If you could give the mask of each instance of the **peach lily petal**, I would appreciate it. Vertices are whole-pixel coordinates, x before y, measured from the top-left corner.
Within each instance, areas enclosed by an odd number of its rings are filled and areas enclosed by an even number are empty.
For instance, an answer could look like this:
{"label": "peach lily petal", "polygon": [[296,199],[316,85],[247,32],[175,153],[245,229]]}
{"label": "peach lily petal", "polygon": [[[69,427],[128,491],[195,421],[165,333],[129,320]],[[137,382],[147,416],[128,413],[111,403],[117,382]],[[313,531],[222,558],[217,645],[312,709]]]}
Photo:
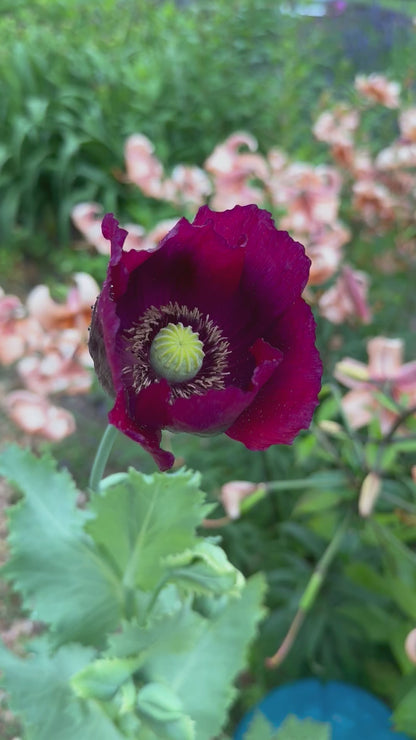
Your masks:
{"label": "peach lily petal", "polygon": [[409,408],[416,404],[416,362],[402,364],[403,356],[403,342],[399,339],[390,339],[383,337],[375,337],[368,341],[367,346],[369,361],[367,366],[357,361],[347,358],[338,363],[335,368],[334,375],[338,380],[348,387],[353,389],[343,397],[342,404],[352,427],[357,428],[368,423],[367,411],[374,410],[370,417],[376,415],[380,422],[380,426],[383,433],[388,433],[398,417],[396,413],[384,407],[376,397],[375,392],[387,384],[392,398],[400,402],[404,393],[408,397]]}
{"label": "peach lily petal", "polygon": [[20,359],[25,353],[29,349],[39,346],[43,338],[43,332],[39,324],[31,318],[26,316],[26,310],[18,297],[11,295],[6,295],[0,288],[0,364],[5,365],[9,365]]}
{"label": "peach lily petal", "polygon": [[390,380],[394,380],[402,365],[403,359],[404,344],[401,339],[380,337],[374,337],[368,341],[367,346],[369,361],[369,372],[372,379],[381,381]]}
{"label": "peach lily petal", "polygon": [[[257,149],[257,142],[255,138],[244,132],[236,132],[215,148],[204,164],[204,169],[212,175],[214,186],[214,194],[210,203],[212,208],[218,210],[226,210],[238,205],[261,204],[264,200],[265,195],[263,190],[251,184],[253,177],[265,183],[270,175],[266,160],[259,154],[255,153]],[[241,146],[246,146],[249,151],[240,151]]]}
{"label": "peach lily petal", "polygon": [[399,118],[399,125],[401,136],[403,140],[409,143],[416,143],[416,107],[414,107],[401,111]]}
{"label": "peach lily petal", "polygon": [[342,399],[342,407],[345,414],[350,425],[353,429],[368,425],[371,421],[374,415],[374,398],[370,389],[363,388],[357,388],[346,393]]}
{"label": "peach lily petal", "polygon": [[390,81],[383,75],[374,73],[369,75],[358,75],[355,79],[355,88],[364,98],[373,103],[377,103],[389,108],[398,108],[400,103],[400,95],[401,87],[399,83],[395,81]]}
{"label": "peach lily petal", "polygon": [[206,173],[200,168],[195,166],[177,165],[172,171],[171,178],[171,182],[176,194],[175,197],[177,204],[190,205],[198,207],[207,201],[207,197],[212,193],[212,185]]}
{"label": "peach lily petal", "polygon": [[104,238],[101,231],[102,211],[102,207],[96,203],[80,203],[73,208],[71,214],[72,220],[77,229],[81,232],[87,243],[92,245],[96,248],[98,252],[105,255],[109,255],[108,242]]}
{"label": "peach lily petal", "polygon": [[368,277],[365,273],[354,270],[345,264],[334,286],[329,289],[320,297],[318,302],[320,313],[332,323],[339,324],[349,319],[358,319],[363,323],[369,323],[371,319],[371,314],[367,303]]}
{"label": "peach lily petal", "polygon": [[29,314],[37,320],[45,330],[50,330],[77,327],[86,330],[90,322],[91,316],[91,309],[99,293],[99,287],[93,278],[85,273],[76,273],[74,280],[75,284],[68,293],[65,303],[59,304],[53,300],[48,287],[44,285],[38,285],[30,292],[26,303]]}
{"label": "peach lily petal", "polygon": [[73,416],[67,410],[50,404],[48,400],[27,391],[16,391],[7,395],[4,400],[5,408],[9,416],[20,429],[29,434],[37,434],[52,441],[60,441],[75,431],[75,422]]}

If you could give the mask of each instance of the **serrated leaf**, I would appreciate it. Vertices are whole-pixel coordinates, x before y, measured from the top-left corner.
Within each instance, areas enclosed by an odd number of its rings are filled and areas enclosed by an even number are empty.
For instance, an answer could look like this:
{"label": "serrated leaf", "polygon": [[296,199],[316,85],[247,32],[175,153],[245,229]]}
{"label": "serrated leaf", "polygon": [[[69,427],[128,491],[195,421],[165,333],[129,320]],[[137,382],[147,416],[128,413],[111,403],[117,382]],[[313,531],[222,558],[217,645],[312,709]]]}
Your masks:
{"label": "serrated leaf", "polygon": [[225,720],[227,709],[235,694],[235,689],[230,687],[238,672],[242,670],[245,664],[247,649],[254,636],[257,624],[263,613],[261,605],[266,583],[259,573],[248,581],[239,598],[230,599],[224,609],[211,621],[195,613],[189,613],[190,631],[193,636],[193,646],[185,652],[178,651],[174,632],[169,647],[165,645],[162,650],[152,652],[144,666],[148,680],[162,680],[167,683],[182,701],[184,712],[195,721],[197,740],[210,740],[218,734]]}
{"label": "serrated leaf", "polygon": [[273,740],[276,736],[276,732],[272,725],[268,721],[264,715],[259,712],[255,714],[255,715],[249,726],[249,728],[244,735],[244,740]]}
{"label": "serrated leaf", "polygon": [[87,529],[126,587],[149,590],[155,587],[164,573],[164,558],[193,546],[196,541],[195,530],[206,514],[207,508],[204,504],[204,495],[199,489],[200,476],[190,471],[179,471],[171,475],[162,474],[144,475],[130,468],[129,473],[111,487],[106,486],[92,498],[91,507],[97,518],[87,524]]}
{"label": "serrated leaf", "polygon": [[132,675],[139,668],[143,661],[143,658],[133,657],[135,658],[109,658],[99,659],[89,664],[78,673],[71,678],[71,685],[76,695],[85,699],[94,698],[102,701],[111,699],[117,691]]}
{"label": "serrated leaf", "polygon": [[200,540],[193,549],[166,558],[165,562],[169,569],[169,579],[182,588],[201,595],[238,595],[244,584],[244,579],[241,573],[230,563],[222,549],[216,545],[206,540]]}
{"label": "serrated leaf", "polygon": [[[143,710],[138,699],[138,713],[140,717],[147,724],[142,724],[137,740],[196,740],[195,729],[195,724],[190,717],[182,714],[177,718],[165,722],[159,721]],[[147,688],[146,686],[143,691]]]}
{"label": "serrated leaf", "polygon": [[125,624],[122,632],[111,637],[107,656],[124,657],[143,654],[145,659],[138,675],[148,682],[162,682],[170,687],[182,702],[184,712],[195,722],[197,740],[209,740],[217,734],[225,720],[227,709],[235,694],[235,690],[229,688],[236,675],[244,666],[248,646],[253,639],[258,621],[263,615],[262,601],[265,589],[265,581],[260,573],[248,581],[239,598],[228,599],[219,612],[208,619],[192,610],[189,603],[174,613],[155,620],[147,626],[129,623]]}
{"label": "serrated leaf", "polygon": [[159,683],[148,683],[137,693],[137,700],[140,707],[140,711],[156,719],[160,722],[170,722],[171,719],[177,719],[182,713],[182,705],[178,698],[169,687]]}
{"label": "serrated leaf", "polygon": [[308,719],[302,720],[299,719],[294,716],[288,716],[276,735],[276,740],[330,740],[331,736],[331,726],[325,723],[317,722]]}
{"label": "serrated leaf", "polygon": [[11,695],[11,708],[23,721],[27,729],[26,740],[91,740],[96,737],[102,740],[125,740],[108,717],[96,703],[81,703],[70,689],[69,680],[72,675],[84,667],[94,655],[93,649],[74,644],[61,647],[53,655],[49,654],[47,641],[42,638],[33,643],[38,653],[24,659],[18,658],[0,644],[0,663],[4,675],[3,684]]}
{"label": "serrated leaf", "polygon": [[48,458],[37,458],[29,452],[16,447],[10,447],[3,451],[0,460],[0,473],[17,486],[25,497],[9,510],[10,532],[9,538],[10,558],[3,572],[22,596],[26,608],[31,610],[32,616],[52,626],[52,636],[59,644],[70,641],[98,644],[109,630],[117,625],[120,615],[121,594],[118,583],[109,567],[99,556],[91,539],[85,534],[84,526],[90,514],[76,507],[77,490],[67,471],[57,471],[54,462]]}
{"label": "serrated leaf", "polygon": [[110,636],[107,656],[120,658],[144,655],[148,658],[152,655],[171,651],[173,643],[178,652],[184,654],[190,651],[197,637],[200,623],[199,619],[194,620],[194,614],[189,605],[180,604],[178,608],[170,614],[166,614],[143,625],[133,621],[125,623],[121,632]]}

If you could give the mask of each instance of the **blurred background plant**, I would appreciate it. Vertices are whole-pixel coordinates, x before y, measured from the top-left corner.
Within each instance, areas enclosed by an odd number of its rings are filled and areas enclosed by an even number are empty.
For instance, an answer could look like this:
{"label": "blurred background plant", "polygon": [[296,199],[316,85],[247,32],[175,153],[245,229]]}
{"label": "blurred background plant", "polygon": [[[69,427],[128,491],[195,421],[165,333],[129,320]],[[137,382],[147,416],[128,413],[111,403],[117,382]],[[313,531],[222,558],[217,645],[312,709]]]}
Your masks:
{"label": "blurred background plant", "polygon": [[[131,0],[108,0],[93,7],[78,0],[18,2],[11,5],[3,0],[0,22],[0,70],[2,105],[0,116],[0,169],[2,249],[12,244],[14,254],[60,263],[71,272],[70,257],[62,260],[62,250],[69,244],[71,208],[79,201],[100,201],[106,209],[133,214],[140,208],[146,227],[151,226],[155,210],[112,175],[122,168],[123,141],[137,130],[149,137],[168,166],[180,161],[201,165],[217,143],[236,130],[247,129],[259,140],[262,151],[281,143],[294,157],[307,160],[321,151],[309,134],[318,107],[333,89],[340,95],[356,71],[372,72],[381,66],[412,85],[414,34],[410,16],[377,6],[351,3],[342,13],[335,10],[316,19],[290,11],[290,4],[263,0],[226,1],[214,0],[208,4]],[[325,3],[303,3],[305,11]]]}
{"label": "blurred background plant", "polygon": [[[3,292],[0,299],[2,438],[16,438],[40,452],[52,448],[61,465],[72,469],[82,490],[106,417],[108,402],[92,377],[85,351],[89,310],[105,272],[107,246],[100,236],[99,219],[110,210],[130,229],[129,247],[152,248],[180,215],[192,216],[201,202],[221,210],[238,202],[255,202],[272,210],[277,222],[304,243],[313,265],[305,296],[314,308],[326,378],[313,427],[291,446],[252,454],[229,439],[170,438],[180,463],[203,472],[203,487],[219,507],[205,531],[221,535],[230,561],[248,576],[262,569],[268,578],[268,613],[252,653],[249,670],[239,679],[239,696],[229,728],[270,687],[304,676],[346,680],[371,690],[394,708],[397,727],[416,738],[416,672],[412,637],[416,624],[416,304],[414,285],[416,258],[416,79],[415,75],[416,1],[304,2],[253,0],[176,1],[106,0],[93,7],[78,0],[17,0],[13,3],[0,2],[0,269]],[[7,643],[16,646],[37,627],[26,623],[15,598],[1,585],[5,598],[0,617],[1,632]],[[114,471],[130,463],[147,473],[154,465],[134,444],[121,437],[116,444]],[[13,738],[12,718],[0,711],[0,735]],[[282,646],[272,670],[264,664]],[[7,488],[0,493],[2,506],[12,498]],[[318,572],[319,589],[310,594]]]}

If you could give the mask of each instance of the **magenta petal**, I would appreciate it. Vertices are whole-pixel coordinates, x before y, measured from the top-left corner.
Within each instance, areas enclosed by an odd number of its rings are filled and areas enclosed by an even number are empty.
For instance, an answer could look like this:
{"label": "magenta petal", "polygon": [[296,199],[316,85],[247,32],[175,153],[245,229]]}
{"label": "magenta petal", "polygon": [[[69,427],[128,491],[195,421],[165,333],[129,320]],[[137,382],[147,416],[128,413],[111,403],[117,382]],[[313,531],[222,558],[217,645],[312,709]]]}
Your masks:
{"label": "magenta petal", "polygon": [[188,260],[193,264],[193,278],[197,289],[200,294],[206,284],[213,289],[230,294],[236,290],[240,281],[245,259],[245,252],[239,245],[227,242],[215,229],[215,224],[209,224],[204,228],[191,224],[185,219],[181,219],[178,224],[173,236],[168,234],[163,243],[165,253],[172,249],[176,255],[186,254]]}
{"label": "magenta petal", "polygon": [[104,215],[101,228],[103,236],[111,242],[111,255],[110,264],[114,265],[119,262],[122,255],[122,249],[128,233],[126,230],[119,227],[119,223],[111,213]]}
{"label": "magenta petal", "polygon": [[[111,242],[111,257],[106,279],[94,311],[89,345],[97,372],[105,388],[117,397],[109,421],[149,451],[163,470],[173,464],[173,456],[160,448],[162,428],[208,435],[223,431],[252,449],[264,449],[273,443],[291,443],[298,432],[309,425],[317,401],[322,367],[314,344],[315,328],[311,310],[300,297],[308,277],[310,262],[301,246],[286,233],[277,230],[269,213],[252,205],[218,213],[202,207],[191,224],[182,218],[154,251],[122,251],[126,233],[111,214],[103,220],[103,233]],[[206,357],[198,375],[197,383],[185,381],[183,385],[158,379],[149,362],[150,347],[156,333],[170,320],[197,324]]]}
{"label": "magenta petal", "polygon": [[200,434],[212,434],[225,431],[253,401],[262,386],[269,380],[282,358],[281,352],[260,339],[256,342],[251,351],[256,361],[256,366],[254,370],[250,387],[246,390],[231,386],[221,390],[211,390],[200,396],[195,396],[189,399],[178,398],[171,406],[172,422],[171,430]]}
{"label": "magenta petal", "polygon": [[[103,235],[111,241],[111,257],[108,267],[107,276],[95,307],[91,326],[90,349],[100,379],[105,378],[104,387],[108,390],[111,385],[116,394],[122,387],[122,355],[120,351],[120,318],[118,314],[119,303],[128,286],[131,269],[145,262],[151,254],[145,251],[138,252],[133,249],[126,253],[122,249],[127,234],[126,230],[119,228],[118,222],[112,214],[108,214],[103,218],[102,229]],[[103,357],[106,353],[107,368],[104,368]],[[102,365],[103,371],[98,371],[98,365]],[[107,377],[110,373],[112,377],[112,381]]]}
{"label": "magenta petal", "polygon": [[322,367],[318,352],[314,345],[315,335],[315,324],[310,308],[301,298],[281,316],[279,321],[272,331],[273,336],[268,338],[271,342],[279,345],[283,353],[283,358],[270,379],[262,388],[252,403],[226,432],[228,436],[241,442],[250,449],[257,450],[265,449],[273,444],[290,444],[301,429],[306,429],[310,424],[313,412],[317,404],[321,381]]}
{"label": "magenta petal", "polygon": [[260,337],[254,344],[250,351],[254,356],[256,363],[256,368],[253,377],[253,383],[259,386],[263,385],[269,378],[283,358],[283,354],[280,349],[271,345]]}
{"label": "magenta petal", "polygon": [[236,387],[230,386],[222,390],[209,390],[204,395],[196,396],[190,399],[177,398],[172,407],[172,420],[171,431],[177,431],[204,435],[215,434],[225,431],[249,404],[255,395],[254,391],[244,391]]}
{"label": "magenta petal", "polygon": [[211,224],[218,234],[232,243],[245,246],[245,263],[240,288],[258,315],[258,320],[271,322],[287,308],[300,296],[307,282],[309,274],[310,262],[302,245],[292,239],[287,232],[277,230],[270,213],[253,205],[237,206],[233,209],[221,212],[213,212],[206,206],[200,209],[194,220],[196,225]]}
{"label": "magenta petal", "polygon": [[116,301],[123,295],[127,287],[130,277],[131,272],[144,263],[150,257],[151,253],[145,250],[138,251],[133,249],[126,252],[123,251],[123,245],[128,233],[126,230],[119,227],[119,223],[112,214],[106,214],[102,223],[102,232],[104,237],[110,240],[111,244],[111,256],[108,269],[107,278],[104,285],[108,292],[112,300]]}
{"label": "magenta petal", "polygon": [[[112,385],[112,395],[116,395],[122,387],[121,377],[122,369],[120,353],[116,351],[110,351],[108,349],[116,346],[120,322],[116,310],[116,304],[111,298],[105,283],[94,308],[90,332],[89,350],[94,360],[95,369],[102,384],[107,391]],[[100,364],[102,368],[101,373],[98,368]]]}
{"label": "magenta petal", "polygon": [[[108,418],[110,423],[136,442],[152,455],[159,468],[163,471],[171,468],[174,462],[174,458],[173,454],[160,448],[161,436],[161,428],[156,428],[138,424],[127,412],[125,394],[122,390],[117,396],[113,409],[109,413]],[[148,395],[143,401],[143,408],[147,416],[149,416],[149,402],[152,398]],[[140,411],[140,404],[138,404],[138,411]]]}
{"label": "magenta petal", "polygon": [[137,393],[131,393],[129,398],[128,409],[132,418],[140,420],[141,425],[147,428],[158,428],[160,429],[169,427],[171,417],[170,394],[170,388],[168,382],[164,379],[154,383]]}
{"label": "magenta petal", "polygon": [[[244,266],[245,254],[244,250],[231,247],[209,225],[204,229],[189,224],[185,219],[181,219],[175,227],[162,241],[158,250],[149,255],[146,264],[141,264],[140,268],[131,272],[129,288],[122,306],[121,311],[125,316],[133,307],[137,317],[151,305],[158,306],[165,305],[171,301],[192,308],[196,306],[205,313],[215,313],[221,303],[234,297],[239,284]],[[123,265],[130,252],[123,256]]]}

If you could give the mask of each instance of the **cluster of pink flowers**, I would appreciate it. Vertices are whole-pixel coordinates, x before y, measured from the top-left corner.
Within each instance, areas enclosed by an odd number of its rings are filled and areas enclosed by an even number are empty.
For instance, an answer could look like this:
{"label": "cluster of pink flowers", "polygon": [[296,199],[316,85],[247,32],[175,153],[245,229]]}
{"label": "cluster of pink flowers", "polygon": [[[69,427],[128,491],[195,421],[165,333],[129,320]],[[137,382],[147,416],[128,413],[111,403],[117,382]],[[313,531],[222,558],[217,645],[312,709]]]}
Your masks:
{"label": "cluster of pink flowers", "polygon": [[[202,168],[178,164],[168,176],[155,153],[153,144],[142,134],[131,135],[125,144],[126,182],[136,185],[146,196],[168,202],[177,210],[189,217],[204,203],[219,212],[240,205],[254,204],[272,210],[279,226],[303,244],[311,261],[311,270],[305,296],[328,321],[338,325],[346,321],[369,324],[373,318],[368,300],[370,277],[346,262],[344,249],[352,239],[352,233],[339,216],[342,201],[361,238],[368,241],[381,234],[390,234],[393,248],[391,255],[383,255],[383,270],[397,267],[397,258],[414,261],[415,255],[414,243],[408,235],[414,232],[416,207],[416,107],[404,107],[401,102],[401,85],[379,74],[355,78],[356,107],[341,102],[320,114],[313,127],[314,138],[328,145],[332,163],[316,165],[291,160],[287,153],[276,147],[264,155],[259,152],[256,139],[248,132],[236,132],[214,148]],[[353,427],[367,424],[374,413],[379,414],[383,431],[394,421],[394,413],[378,406],[374,392],[387,380],[385,369],[378,371],[377,351],[386,359],[396,353],[394,376],[388,376],[388,388],[397,400],[405,393],[414,400],[415,387],[413,363],[401,367],[403,347],[399,339],[388,340],[376,337],[369,344],[370,365],[357,379],[357,361],[346,359],[337,367],[336,377],[351,389],[345,396],[345,410]],[[398,138],[376,154],[370,152],[360,128],[366,110],[375,104],[397,111]],[[74,222],[87,241],[103,253],[108,254],[108,242],[102,236],[100,226],[102,211],[96,203],[78,205],[72,214]],[[140,225],[124,224],[128,233],[124,249],[154,250],[175,222],[169,220],[160,223],[149,233]]]}
{"label": "cluster of pink flowers", "polygon": [[381,233],[395,226],[414,225],[416,181],[416,174],[413,170],[416,166],[416,107],[402,108],[400,104],[400,85],[396,82],[390,82],[381,75],[371,75],[367,77],[358,76],[354,84],[365,106],[378,104],[391,109],[399,109],[398,120],[399,137],[389,145],[372,156],[366,147],[360,147],[356,142],[360,121],[361,112],[344,104],[336,106],[333,110],[323,112],[316,122],[313,130],[317,139],[329,145],[332,158],[337,166],[342,170],[351,192],[351,203],[353,216],[369,228],[371,233]]}
{"label": "cluster of pink flowers", "polygon": [[[380,337],[374,337],[367,342],[367,349],[369,361],[368,365],[352,358],[346,358],[337,364],[335,370],[335,378],[350,390],[343,398],[343,408],[351,427],[355,429],[368,425],[376,415],[378,419],[382,433],[388,434],[395,424],[400,415],[406,408],[413,409],[416,416],[416,361],[403,363],[404,345],[403,340]],[[379,397],[379,393],[384,393],[394,400],[397,406],[397,411],[385,405]]]}
{"label": "cluster of pink flowers", "polygon": [[[248,133],[238,131],[216,147],[204,164],[204,169],[182,165],[175,166],[170,177],[166,176],[162,165],[155,155],[152,143],[141,134],[135,134],[127,140],[125,148],[127,181],[136,185],[147,196],[169,202],[191,216],[203,202],[208,203],[212,209],[222,211],[238,205],[255,204],[268,207],[282,216],[279,225],[304,244],[312,261],[310,285],[320,285],[336,273],[341,261],[341,248],[350,239],[350,232],[338,218],[342,179],[336,168],[289,161],[285,153],[273,148],[266,157],[259,153],[256,139]],[[77,206],[73,212],[73,221],[87,241],[103,253],[108,253],[108,248],[100,232],[99,225],[102,211],[96,203],[85,203]],[[125,249],[154,249],[159,241],[172,227],[172,221],[163,221],[147,234],[141,225],[123,224],[128,232]]]}
{"label": "cluster of pink flowers", "polygon": [[55,303],[46,285],[39,285],[32,290],[24,305],[17,296],[0,293],[0,362],[4,367],[15,363],[20,386],[12,390],[4,389],[1,401],[3,408],[9,416],[24,432],[55,441],[63,439],[75,430],[75,422],[71,412],[51,402],[50,397],[62,394],[70,395],[88,392],[92,384],[91,361],[87,347],[88,328],[91,320],[91,306],[95,302],[99,289],[92,277],[84,273],[77,273],[74,277],[74,286],[69,290],[65,304]]}
{"label": "cluster of pink flowers", "polygon": [[[309,292],[309,299],[316,303],[320,313],[335,324],[350,320],[367,323],[372,319],[368,301],[369,276],[345,264],[343,249],[351,239],[351,232],[339,217],[341,199],[348,204],[353,221],[364,227],[364,236],[390,232],[399,252],[413,253],[407,237],[409,224],[414,226],[416,199],[416,108],[400,106],[400,84],[379,75],[360,76],[354,81],[359,101],[355,107],[342,103],[321,112],[313,127],[313,135],[328,146],[333,163],[317,166],[293,160],[280,148],[272,148],[265,156],[259,152],[256,139],[248,132],[236,132],[214,148],[202,167],[179,164],[167,175],[151,141],[142,134],[132,134],[125,143],[126,182],[136,185],[147,197],[169,202],[178,213],[192,218],[203,203],[221,212],[237,205],[255,204],[272,210],[282,230],[286,229],[305,246],[312,263],[309,281],[314,290]],[[398,110],[399,137],[375,155],[359,143],[360,123],[366,108],[375,104]],[[73,221],[88,242],[100,252],[108,255],[108,243],[101,234],[102,209],[95,203],[82,203],[73,210]],[[153,250],[173,226],[175,220],[164,220],[149,232],[138,224],[122,224],[128,232],[125,248]]]}
{"label": "cluster of pink flowers", "polygon": [[[313,127],[314,137],[329,147],[331,163],[318,165],[292,160],[287,153],[276,147],[263,154],[259,152],[256,139],[248,132],[236,132],[214,148],[202,167],[180,164],[167,173],[155,153],[153,144],[142,134],[133,134],[125,142],[125,182],[137,186],[146,197],[168,202],[175,212],[192,218],[201,205],[206,204],[217,211],[254,204],[272,211],[280,228],[289,231],[292,237],[304,244],[312,265],[304,296],[330,323],[341,324],[346,321],[370,324],[373,317],[368,298],[370,278],[345,260],[352,234],[340,217],[341,201],[363,240],[388,233],[394,248],[390,255],[383,255],[383,269],[415,259],[414,234],[416,206],[416,107],[402,106],[400,85],[380,75],[357,76],[355,83],[357,105],[338,104],[320,114]],[[91,385],[90,360],[85,347],[86,332],[98,288],[90,276],[78,274],[64,306],[54,302],[45,286],[38,286],[29,296],[25,306],[14,296],[2,296],[0,300],[1,364],[15,363],[24,390],[15,390],[5,396],[3,404],[10,416],[27,431],[34,431],[50,438],[60,438],[74,429],[71,414],[49,403],[49,395],[85,392]],[[352,426],[367,424],[372,414],[379,413],[383,430],[393,421],[392,412],[378,408],[374,392],[386,378],[374,372],[374,355],[381,343],[386,342],[383,357],[396,350],[395,376],[389,379],[389,388],[397,400],[405,393],[414,400],[415,389],[413,363],[403,366],[407,385],[401,389],[402,342],[375,337],[369,344],[370,367],[357,378],[357,361],[346,359],[337,367],[336,377],[351,389],[344,399],[346,412]],[[397,112],[398,139],[377,153],[370,153],[359,130],[366,108],[377,104]],[[101,226],[103,211],[98,203],[80,203],[72,212],[73,221],[87,243],[93,245],[100,254],[109,256],[109,241],[103,237]],[[127,234],[123,249],[154,251],[177,222],[177,218],[162,221],[149,231],[139,224],[124,223]]]}

